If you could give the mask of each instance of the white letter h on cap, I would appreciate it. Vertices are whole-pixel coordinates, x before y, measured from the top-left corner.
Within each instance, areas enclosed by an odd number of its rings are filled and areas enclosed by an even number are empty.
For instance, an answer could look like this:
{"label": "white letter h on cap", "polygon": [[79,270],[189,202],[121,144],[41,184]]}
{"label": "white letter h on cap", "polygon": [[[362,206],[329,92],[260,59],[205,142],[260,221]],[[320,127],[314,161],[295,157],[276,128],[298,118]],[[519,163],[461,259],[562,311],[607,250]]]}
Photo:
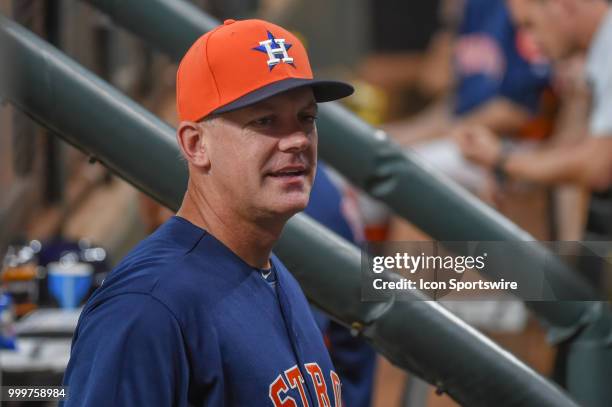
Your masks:
{"label": "white letter h on cap", "polygon": [[[268,54],[268,59],[267,63],[269,67],[273,66],[277,64],[281,61],[287,63],[293,63],[293,58],[289,57],[287,51],[285,47],[285,39],[275,39],[274,40],[270,39],[263,41],[259,42],[260,45],[264,46]],[[272,48],[271,45],[273,41],[279,47],[275,48]],[[282,60],[277,57],[277,55],[282,55]]]}

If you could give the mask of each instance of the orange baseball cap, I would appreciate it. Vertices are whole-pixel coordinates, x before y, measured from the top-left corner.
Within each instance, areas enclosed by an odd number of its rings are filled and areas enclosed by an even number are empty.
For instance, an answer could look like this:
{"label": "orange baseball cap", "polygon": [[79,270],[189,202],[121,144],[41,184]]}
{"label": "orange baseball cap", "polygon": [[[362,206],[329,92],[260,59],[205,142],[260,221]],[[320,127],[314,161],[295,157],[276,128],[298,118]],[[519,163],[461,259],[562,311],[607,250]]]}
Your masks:
{"label": "orange baseball cap", "polygon": [[221,25],[200,37],[191,47],[182,59],[177,72],[177,111],[181,121],[197,121],[211,114],[222,113],[248,106],[275,95],[298,87],[311,86],[317,102],[331,101],[351,95],[354,90],[352,86],[343,82],[314,79],[305,48],[295,36],[280,26],[261,20],[227,20]]}

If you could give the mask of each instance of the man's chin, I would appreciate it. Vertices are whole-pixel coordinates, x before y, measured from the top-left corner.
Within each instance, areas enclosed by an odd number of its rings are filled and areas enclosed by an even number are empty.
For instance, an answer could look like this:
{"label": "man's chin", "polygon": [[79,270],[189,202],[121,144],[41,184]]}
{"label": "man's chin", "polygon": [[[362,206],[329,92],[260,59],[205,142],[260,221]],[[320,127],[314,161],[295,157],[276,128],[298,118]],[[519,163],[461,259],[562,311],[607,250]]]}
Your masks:
{"label": "man's chin", "polygon": [[288,218],[302,211],[307,207],[309,199],[309,194],[292,194],[289,196],[285,196],[282,201],[277,203],[278,205],[274,208],[274,212],[281,216]]}

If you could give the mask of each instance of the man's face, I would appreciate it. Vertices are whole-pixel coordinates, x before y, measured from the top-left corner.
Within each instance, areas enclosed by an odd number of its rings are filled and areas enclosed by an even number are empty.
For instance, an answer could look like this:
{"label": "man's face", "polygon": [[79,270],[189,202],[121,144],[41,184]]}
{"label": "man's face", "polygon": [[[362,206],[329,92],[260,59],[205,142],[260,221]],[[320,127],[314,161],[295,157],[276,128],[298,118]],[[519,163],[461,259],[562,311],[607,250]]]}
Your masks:
{"label": "man's face", "polygon": [[540,50],[549,58],[553,60],[559,60],[568,57],[575,49],[576,36],[574,32],[572,9],[572,0],[507,0],[515,23],[521,28],[526,30],[533,38],[536,42]]}
{"label": "man's face", "polygon": [[[242,109],[222,114],[211,123],[204,125],[209,127],[207,144],[210,166],[208,177],[218,204],[224,205],[245,219],[265,219],[291,216],[307,206],[316,168],[317,132],[315,123],[317,107],[312,90],[308,88],[297,88]],[[204,190],[205,194],[213,191]]]}

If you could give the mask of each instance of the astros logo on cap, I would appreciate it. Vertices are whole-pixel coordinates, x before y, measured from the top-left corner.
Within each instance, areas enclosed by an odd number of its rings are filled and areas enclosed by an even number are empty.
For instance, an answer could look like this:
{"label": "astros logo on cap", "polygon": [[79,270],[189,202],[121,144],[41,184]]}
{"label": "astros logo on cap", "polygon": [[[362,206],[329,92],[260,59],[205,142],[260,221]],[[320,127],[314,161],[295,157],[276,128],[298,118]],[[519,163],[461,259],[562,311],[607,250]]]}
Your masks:
{"label": "astros logo on cap", "polygon": [[197,39],[182,59],[177,72],[177,110],[181,121],[197,121],[212,114],[220,114],[245,107],[286,91],[300,87],[310,87],[317,102],[331,101],[350,95],[354,91],[351,85],[341,82],[314,79],[305,48],[296,36],[280,26],[261,20],[226,20],[223,24]]}
{"label": "astros logo on cap", "polygon": [[[275,38],[271,32],[267,30],[268,39],[264,41],[260,41],[259,46],[252,49],[254,50],[267,53],[269,58],[267,63],[271,71],[278,63],[282,62],[287,63],[295,67],[293,63],[293,58],[288,56],[288,51],[293,44],[285,43],[285,39]],[[282,56],[282,59],[277,58],[278,55]],[[275,43],[276,47],[271,46]]]}

